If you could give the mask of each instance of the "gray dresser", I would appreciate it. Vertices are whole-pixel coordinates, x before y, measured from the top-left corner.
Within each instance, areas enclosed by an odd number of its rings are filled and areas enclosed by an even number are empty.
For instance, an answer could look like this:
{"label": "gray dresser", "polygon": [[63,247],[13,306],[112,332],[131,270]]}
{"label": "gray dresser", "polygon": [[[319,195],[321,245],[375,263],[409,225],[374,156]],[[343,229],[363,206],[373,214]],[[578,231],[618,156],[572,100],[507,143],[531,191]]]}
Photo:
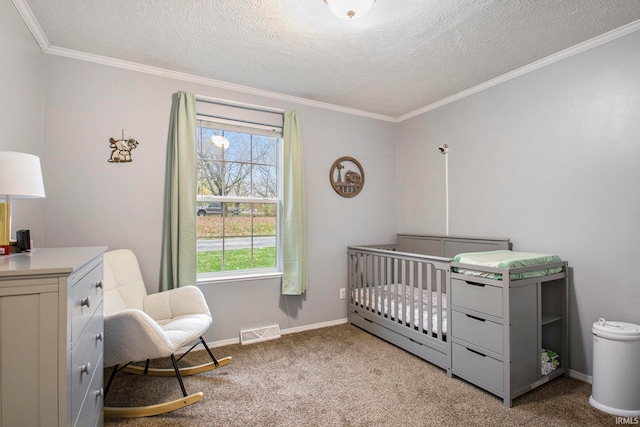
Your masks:
{"label": "gray dresser", "polygon": [[70,248],[34,249],[31,253],[15,254],[0,257],[0,426],[67,426],[90,427],[102,425],[103,327],[102,255],[107,247],[80,247]]}
{"label": "gray dresser", "polygon": [[[514,398],[564,373],[569,360],[568,348],[567,289],[568,281],[566,263],[562,272],[548,276],[514,281],[473,278],[455,273],[451,273],[451,293],[452,311],[450,320],[452,336],[452,373],[502,398],[506,407],[510,407]],[[560,355],[560,367],[549,373],[542,374],[541,349],[552,350]]]}

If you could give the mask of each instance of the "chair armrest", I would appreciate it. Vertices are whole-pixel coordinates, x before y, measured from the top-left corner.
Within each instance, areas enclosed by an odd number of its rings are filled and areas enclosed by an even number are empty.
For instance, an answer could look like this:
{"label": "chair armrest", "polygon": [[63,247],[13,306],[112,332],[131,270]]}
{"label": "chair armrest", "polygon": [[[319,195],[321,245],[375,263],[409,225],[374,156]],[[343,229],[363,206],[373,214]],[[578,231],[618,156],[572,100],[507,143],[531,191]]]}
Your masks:
{"label": "chair armrest", "polygon": [[186,286],[152,294],[146,296],[143,303],[145,312],[153,319],[159,322],[170,320],[180,316],[199,314],[203,314],[211,317],[211,314],[203,294],[200,289],[195,286]]}
{"label": "chair armrest", "polygon": [[145,313],[136,309],[128,309],[104,317],[104,347],[105,367],[156,358],[169,356],[175,351],[170,340],[159,325]]}

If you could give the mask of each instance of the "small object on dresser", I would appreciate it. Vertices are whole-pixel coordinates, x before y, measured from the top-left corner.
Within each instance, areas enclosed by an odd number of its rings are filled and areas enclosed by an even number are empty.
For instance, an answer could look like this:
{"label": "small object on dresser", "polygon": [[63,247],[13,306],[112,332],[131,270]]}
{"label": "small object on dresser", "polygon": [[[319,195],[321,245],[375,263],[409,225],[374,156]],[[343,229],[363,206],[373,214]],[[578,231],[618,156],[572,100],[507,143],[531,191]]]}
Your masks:
{"label": "small object on dresser", "polygon": [[16,233],[17,248],[16,252],[29,252],[31,249],[30,230],[18,230]]}

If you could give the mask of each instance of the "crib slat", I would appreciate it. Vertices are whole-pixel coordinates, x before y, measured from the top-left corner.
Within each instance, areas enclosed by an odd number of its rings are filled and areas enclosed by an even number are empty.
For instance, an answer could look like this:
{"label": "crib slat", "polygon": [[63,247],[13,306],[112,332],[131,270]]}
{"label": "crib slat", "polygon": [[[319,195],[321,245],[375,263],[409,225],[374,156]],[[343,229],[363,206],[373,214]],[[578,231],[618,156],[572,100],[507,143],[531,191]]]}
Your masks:
{"label": "crib slat", "polygon": [[349,285],[352,301],[355,303],[359,303],[357,296],[357,285],[358,281],[357,268],[357,259],[358,255],[357,254],[351,254],[349,260],[350,258],[350,268],[351,274],[349,277],[350,280]]}
{"label": "crib slat", "polygon": [[365,292],[366,283],[367,281],[366,264],[368,256],[367,254],[362,254],[360,258],[360,275],[361,279],[360,284],[361,299],[360,297],[361,305],[364,308],[367,304],[367,296]]}
{"label": "crib slat", "polygon": [[384,304],[383,306],[384,299],[383,294],[384,296],[384,276],[385,278],[384,269],[384,257],[380,256],[378,259],[378,285],[376,289],[377,291],[377,300],[378,314],[384,315]]}
{"label": "crib slat", "polygon": [[402,284],[405,284],[407,280],[407,262],[404,258],[401,261],[401,281],[396,284],[397,299],[396,300],[396,318],[398,323],[403,323],[402,314],[402,307],[399,306],[401,305],[403,306],[407,304],[402,304],[402,301],[405,301],[406,289]]}
{"label": "crib slat", "polygon": [[363,292],[364,292],[364,308],[370,307],[370,301],[371,297],[370,290],[370,270],[371,254],[365,254],[363,267],[364,269]]}
{"label": "crib slat", "polygon": [[358,281],[360,291],[360,295],[359,299],[361,308],[366,304],[365,297],[364,288],[366,281],[366,271],[365,266],[367,254],[361,253],[359,259],[358,267],[359,269],[359,283]]}
{"label": "crib slat", "polygon": [[433,310],[432,303],[433,287],[433,283],[434,267],[432,263],[428,263],[427,268],[428,266],[427,273],[427,311],[428,315],[427,322],[427,333],[432,335],[433,327]]}
{"label": "crib slat", "polygon": [[372,280],[371,285],[370,283],[373,298],[373,302],[371,306],[373,312],[378,314],[378,286],[379,282],[378,273],[379,256],[375,254],[372,258]]}
{"label": "crib slat", "polygon": [[438,307],[437,312],[437,326],[436,324],[437,332],[437,336],[438,340],[443,340],[442,321],[442,282],[443,270],[437,270],[437,279],[436,288],[437,286],[436,302]]}
{"label": "crib slat", "polygon": [[382,315],[386,315],[385,307],[386,297],[386,290],[388,281],[387,280],[387,256],[381,258],[380,271],[381,278],[380,291],[380,300],[381,308],[383,311]]}
{"label": "crib slat", "polygon": [[405,323],[411,328],[413,328],[413,320],[414,300],[413,293],[415,288],[414,279],[414,269],[415,265],[414,261],[409,261],[409,278],[408,283],[404,282],[405,297],[405,301],[403,314]]}
{"label": "crib slat", "polygon": [[387,257],[387,276],[386,299],[385,303],[387,313],[386,314],[388,318],[392,317],[390,310],[391,310],[391,291],[390,289],[392,285],[393,281],[393,261],[391,257]]}
{"label": "crib slat", "polygon": [[393,260],[394,264],[394,279],[393,286],[391,290],[391,296],[389,302],[389,307],[388,309],[390,313],[390,320],[397,320],[397,316],[394,317],[393,310],[398,298],[397,294],[398,290],[398,287],[400,271],[401,266],[398,257]]}
{"label": "crib slat", "polygon": [[418,276],[417,280],[418,286],[418,296],[420,303],[418,311],[418,331],[422,333],[423,332],[424,318],[423,300],[424,296],[423,289],[423,271],[424,267],[430,265],[427,263],[420,262],[417,270]]}

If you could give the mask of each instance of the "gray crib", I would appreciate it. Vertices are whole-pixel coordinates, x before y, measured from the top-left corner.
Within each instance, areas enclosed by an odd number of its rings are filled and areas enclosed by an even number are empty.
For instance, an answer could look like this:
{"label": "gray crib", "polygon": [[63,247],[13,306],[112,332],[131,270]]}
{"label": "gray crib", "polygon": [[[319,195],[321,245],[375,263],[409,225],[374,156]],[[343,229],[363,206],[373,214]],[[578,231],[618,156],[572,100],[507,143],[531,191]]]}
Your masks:
{"label": "gray crib", "polygon": [[[458,376],[502,398],[505,406],[510,407],[514,398],[566,372],[568,360],[567,278],[567,262],[549,263],[532,267],[499,269],[453,262],[453,257],[460,253],[511,249],[509,240],[429,235],[400,234],[396,244],[365,246],[349,246],[348,251],[348,316],[349,322],[446,370],[447,376]],[[542,365],[540,354],[545,351],[559,355],[551,372]],[[545,269],[554,273],[531,278],[511,279],[534,269]]]}

